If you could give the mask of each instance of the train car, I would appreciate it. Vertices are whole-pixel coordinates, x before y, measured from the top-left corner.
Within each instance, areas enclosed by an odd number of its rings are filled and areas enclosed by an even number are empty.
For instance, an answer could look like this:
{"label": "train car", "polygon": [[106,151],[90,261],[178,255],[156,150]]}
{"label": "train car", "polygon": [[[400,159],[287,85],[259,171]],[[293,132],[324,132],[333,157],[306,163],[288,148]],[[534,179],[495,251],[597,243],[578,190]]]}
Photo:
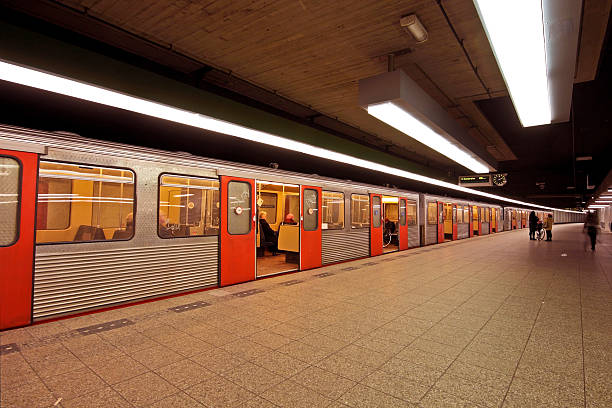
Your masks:
{"label": "train car", "polygon": [[[525,210],[366,184],[198,157],[185,153],[169,152],[89,139],[76,135],[0,126],[0,165],[3,223],[0,227],[0,256],[3,260],[0,276],[0,329],[22,326],[33,322],[157,297],[234,284],[282,273],[307,269],[441,242],[497,232],[502,225],[501,213],[508,229],[520,228]],[[563,219],[577,219],[570,214]]]}
{"label": "train car", "polygon": [[0,130],[0,164],[4,176],[2,194],[11,199],[3,200],[5,220],[0,236],[0,256],[5,260],[0,277],[1,296],[0,329],[22,326],[37,321],[173,294],[238,283],[285,272],[315,268],[320,266],[419,246],[419,195],[413,192],[197,157],[184,153],[172,153],[89,139],[80,136],[2,126]]}
{"label": "train car", "polygon": [[423,194],[421,200],[424,206],[422,213],[424,231],[425,245],[429,245],[449,241],[467,238],[471,236],[469,232],[471,224],[471,213],[469,200]]}

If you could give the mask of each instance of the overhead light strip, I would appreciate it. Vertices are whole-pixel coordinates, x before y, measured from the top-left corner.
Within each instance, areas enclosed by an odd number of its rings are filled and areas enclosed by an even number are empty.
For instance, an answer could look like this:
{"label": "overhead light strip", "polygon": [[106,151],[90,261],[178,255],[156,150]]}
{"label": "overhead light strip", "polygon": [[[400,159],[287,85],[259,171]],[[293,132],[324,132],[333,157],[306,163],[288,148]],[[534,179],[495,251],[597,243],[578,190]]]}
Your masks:
{"label": "overhead light strip", "polygon": [[490,168],[439,134],[399,106],[392,102],[384,102],[367,106],[367,110],[369,114],[386,123],[407,135],[476,173],[488,173]]}
{"label": "overhead light strip", "polygon": [[554,208],[516,200],[456,185],[443,181],[373,162],[285,138],[218,119],[114,91],[44,72],[6,62],[0,60],[0,79],[14,83],[97,103],[202,129],[232,136],[251,141],[282,148],[330,160],[400,177],[478,196],[528,207],[575,213],[582,212]]}
{"label": "overhead light strip", "polygon": [[551,123],[551,109],[547,71],[542,4],[540,0],[516,0],[510,1],[488,0],[473,0],[510,94],[516,111],[521,122],[524,127],[547,124]]}

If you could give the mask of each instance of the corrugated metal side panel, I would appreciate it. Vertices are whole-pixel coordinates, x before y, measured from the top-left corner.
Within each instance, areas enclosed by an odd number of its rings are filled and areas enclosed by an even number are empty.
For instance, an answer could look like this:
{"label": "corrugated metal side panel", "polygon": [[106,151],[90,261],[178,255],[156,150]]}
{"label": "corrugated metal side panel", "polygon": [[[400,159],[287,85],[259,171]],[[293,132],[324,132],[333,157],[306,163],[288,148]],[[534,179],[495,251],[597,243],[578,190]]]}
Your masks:
{"label": "corrugated metal side panel", "polygon": [[35,260],[34,289],[34,304],[33,315],[35,319],[60,314],[68,313],[177,292],[186,291],[218,284],[218,243],[213,241],[208,243],[155,247],[143,247],[73,253],[37,254]]}
{"label": "corrugated metal side panel", "polygon": [[418,225],[409,225],[408,228],[408,244],[409,248],[417,247],[420,246],[419,229]]}
{"label": "corrugated metal side panel", "polygon": [[464,239],[469,237],[469,224],[467,223],[459,223],[457,226],[457,233],[458,239]]}
{"label": "corrugated metal side panel", "polygon": [[489,223],[487,223],[483,222],[482,224],[481,222],[481,235],[484,235],[489,234]]}
{"label": "corrugated metal side panel", "polygon": [[369,256],[370,235],[368,227],[361,229],[356,229],[349,231],[324,231],[322,235],[322,260],[323,264],[328,264],[358,258]]}
{"label": "corrugated metal side panel", "polygon": [[437,225],[435,224],[426,224],[426,245],[433,244],[437,243],[437,237],[438,239],[437,230]]}

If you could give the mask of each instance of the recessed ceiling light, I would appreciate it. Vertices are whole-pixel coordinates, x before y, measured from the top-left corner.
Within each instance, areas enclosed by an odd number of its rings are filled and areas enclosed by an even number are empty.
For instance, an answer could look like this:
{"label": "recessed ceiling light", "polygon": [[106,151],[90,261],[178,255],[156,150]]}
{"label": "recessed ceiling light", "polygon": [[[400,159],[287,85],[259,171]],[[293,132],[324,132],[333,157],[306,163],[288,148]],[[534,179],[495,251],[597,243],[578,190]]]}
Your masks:
{"label": "recessed ceiling light", "polygon": [[543,16],[541,1],[531,0],[516,0],[510,1],[488,0],[474,0],[477,10],[508,89],[515,108],[521,122],[524,127],[551,123],[551,108],[549,96]]}

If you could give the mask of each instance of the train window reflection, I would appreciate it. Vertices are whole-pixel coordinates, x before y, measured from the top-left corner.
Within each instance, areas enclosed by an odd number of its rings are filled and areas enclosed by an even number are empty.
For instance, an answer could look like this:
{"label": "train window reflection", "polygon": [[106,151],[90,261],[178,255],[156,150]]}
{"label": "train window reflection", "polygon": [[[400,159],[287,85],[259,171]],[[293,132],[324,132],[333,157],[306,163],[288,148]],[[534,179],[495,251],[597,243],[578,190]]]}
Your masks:
{"label": "train window reflection", "polygon": [[318,222],[319,218],[318,209],[319,206],[318,201],[318,191],[313,189],[303,189],[303,211],[304,227],[304,231],[316,231],[318,228]]}
{"label": "train window reflection", "polygon": [[408,200],[407,205],[407,217],[408,225],[416,225],[417,223],[417,205],[415,201],[412,201]]}
{"label": "train window reflection", "polygon": [[373,196],[372,199],[372,227],[377,228],[381,226],[381,197],[379,196]]}
{"label": "train window reflection", "polygon": [[41,161],[38,183],[37,218],[36,243],[57,243],[130,239],[134,233],[134,174],[130,169],[108,168],[86,165]]}
{"label": "train window reflection", "polygon": [[251,207],[252,203],[251,193],[251,184],[246,182],[234,181],[230,181],[228,184],[227,195],[228,209],[228,233],[234,235],[241,235],[248,234],[251,230],[251,223],[252,211]]}
{"label": "train window reflection", "polygon": [[339,192],[323,191],[322,194],[322,229],[344,229],[344,193]]}
{"label": "train window reflection", "polygon": [[369,228],[370,220],[369,197],[368,195],[352,194],[351,197],[351,228]]}
{"label": "train window reflection", "polygon": [[437,219],[438,215],[437,210],[437,203],[435,202],[429,202],[427,205],[427,220],[428,224],[432,225],[437,224]]}
{"label": "train window reflection", "polygon": [[407,225],[406,224],[406,200],[404,199],[400,199],[399,214],[399,222],[401,226]]}
{"label": "train window reflection", "polygon": [[19,229],[19,219],[20,185],[20,180],[21,164],[15,159],[10,157],[2,156],[0,159],[0,219],[3,221],[0,224],[0,246],[8,246],[12,245],[17,241]]}
{"label": "train window reflection", "polygon": [[173,175],[162,175],[160,179],[159,196],[158,231],[158,235],[163,238],[189,237],[219,235],[219,182],[215,180]]}

